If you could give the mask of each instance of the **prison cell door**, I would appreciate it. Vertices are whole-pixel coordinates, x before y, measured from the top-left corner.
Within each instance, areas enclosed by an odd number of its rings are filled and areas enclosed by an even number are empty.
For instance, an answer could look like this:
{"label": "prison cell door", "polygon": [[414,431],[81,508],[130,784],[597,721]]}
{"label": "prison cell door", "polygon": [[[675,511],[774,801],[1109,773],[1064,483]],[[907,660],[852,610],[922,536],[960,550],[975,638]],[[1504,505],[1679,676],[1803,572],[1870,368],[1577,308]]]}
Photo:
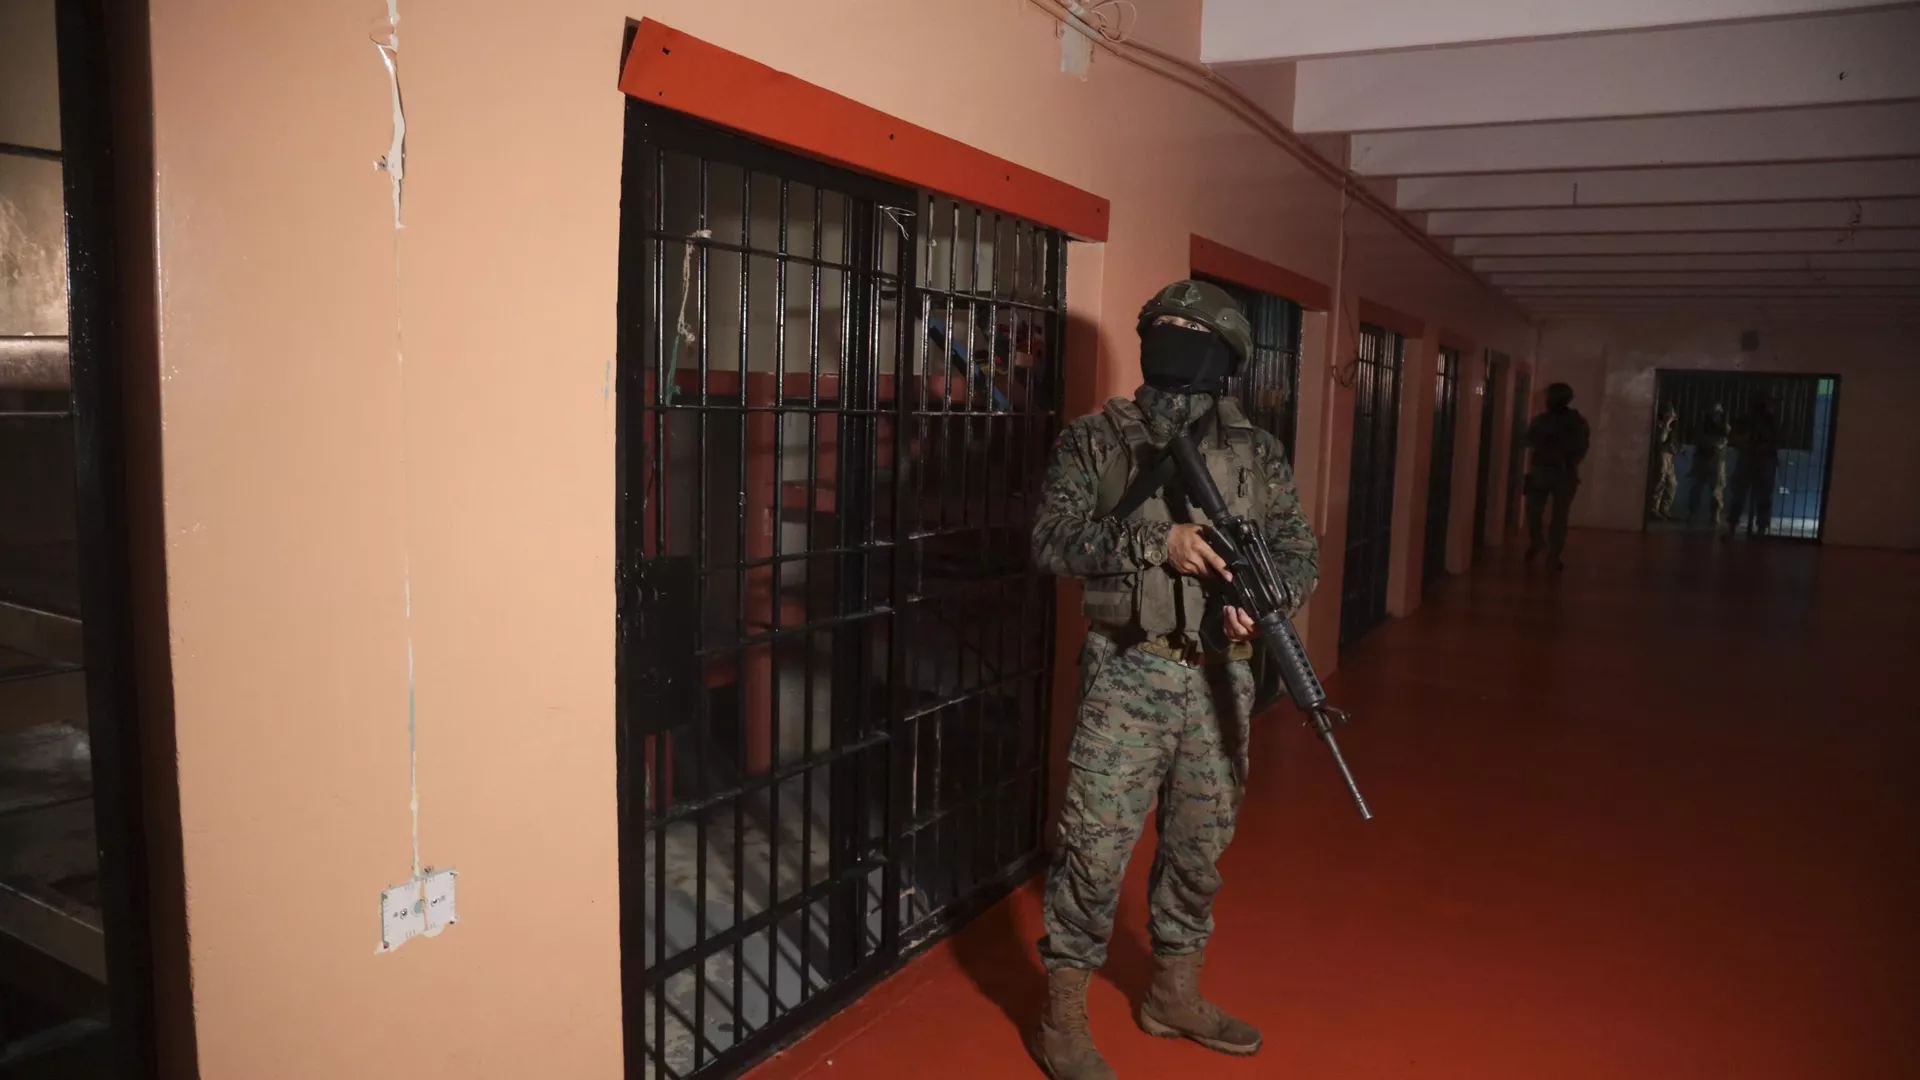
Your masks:
{"label": "prison cell door", "polygon": [[1512,403],[1508,479],[1506,498],[1506,529],[1510,532],[1518,528],[1521,520],[1520,508],[1523,490],[1526,458],[1525,435],[1530,418],[1531,375],[1523,371],[1516,371]]}
{"label": "prison cell door", "polygon": [[1354,422],[1340,638],[1343,647],[1357,641],[1386,618],[1403,348],[1403,338],[1376,326],[1362,323],[1354,379]]}
{"label": "prison cell door", "polygon": [[1487,523],[1491,506],[1495,438],[1501,378],[1509,363],[1507,356],[1489,349],[1485,355],[1483,378],[1480,391],[1482,397],[1476,479],[1474,530],[1473,545],[1476,551],[1487,544]]}
{"label": "prison cell door", "polygon": [[1456,350],[1442,348],[1438,354],[1435,375],[1435,394],[1423,566],[1423,591],[1429,589],[1446,575],[1447,544],[1451,515],[1461,356]]}
{"label": "prison cell door", "polygon": [[828,1015],[1030,866],[1039,848],[1054,593],[1023,556],[1044,455],[1058,427],[1064,238],[1051,231],[820,164],[640,102],[629,102],[622,186],[619,315],[619,740],[623,969],[629,1075],[663,1079],[733,1077],[795,1032]]}
{"label": "prison cell door", "polygon": [[902,647],[897,651],[891,724],[897,740],[890,893],[899,921],[896,948],[905,951],[928,942],[998,897],[1030,871],[1040,856],[1054,631],[1054,585],[1032,566],[1029,537],[1048,454],[1061,422],[1066,240],[1062,233],[935,194],[922,193],[914,213],[911,337],[895,405],[901,428],[897,530],[902,539],[895,596]]}

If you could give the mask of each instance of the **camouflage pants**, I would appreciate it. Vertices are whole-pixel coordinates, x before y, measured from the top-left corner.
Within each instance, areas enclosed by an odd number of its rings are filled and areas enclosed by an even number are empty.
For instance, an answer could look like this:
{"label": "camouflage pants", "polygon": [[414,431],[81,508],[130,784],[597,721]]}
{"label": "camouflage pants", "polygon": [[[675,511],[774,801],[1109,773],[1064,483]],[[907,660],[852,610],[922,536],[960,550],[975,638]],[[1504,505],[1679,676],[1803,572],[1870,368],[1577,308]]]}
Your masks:
{"label": "camouflage pants", "polygon": [[1709,524],[1717,524],[1722,517],[1727,479],[1724,461],[1704,466],[1696,465],[1691,475],[1691,488],[1687,510],[1687,519],[1691,521],[1697,518],[1704,497],[1708,500],[1711,514]]}
{"label": "camouflage pants", "polygon": [[1222,881],[1215,865],[1232,839],[1246,774],[1246,734],[1256,687],[1246,662],[1192,667],[1135,649],[1121,649],[1097,634],[1089,636],[1083,655],[1077,725],[1069,753],[1070,771],[1042,908],[1046,935],[1038,946],[1045,967],[1097,968],[1104,964],[1127,862],[1157,797],[1159,838],[1150,880],[1150,932],[1156,954],[1179,955],[1204,947],[1213,927],[1212,903]]}
{"label": "camouflage pants", "polygon": [[1763,534],[1770,529],[1773,501],[1777,484],[1777,458],[1756,454],[1741,454],[1732,479],[1732,492],[1726,523],[1729,529],[1736,529],[1750,507],[1753,517],[1750,527]]}
{"label": "camouflage pants", "polygon": [[1670,453],[1661,453],[1659,460],[1659,470],[1652,498],[1652,515],[1657,518],[1665,518],[1671,516],[1673,504],[1677,495],[1678,483],[1674,455]]}

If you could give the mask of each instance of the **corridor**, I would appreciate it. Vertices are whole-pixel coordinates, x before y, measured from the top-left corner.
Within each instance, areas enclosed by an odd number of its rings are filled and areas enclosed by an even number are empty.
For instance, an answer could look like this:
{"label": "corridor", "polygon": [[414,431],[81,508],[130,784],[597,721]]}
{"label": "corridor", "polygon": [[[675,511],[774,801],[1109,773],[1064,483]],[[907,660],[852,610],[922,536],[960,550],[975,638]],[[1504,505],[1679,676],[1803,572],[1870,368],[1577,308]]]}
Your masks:
{"label": "corridor", "polygon": [[[1920,1075],[1920,1031],[1911,1022],[1920,982],[1920,787],[1914,786],[1920,695],[1905,671],[1920,653],[1920,560],[1914,554],[1576,532],[1566,575],[1554,580],[1494,551],[1477,574],[1443,583],[1412,619],[1389,622],[1350,654],[1330,693],[1357,717],[1341,738],[1378,819],[1357,821],[1324,754],[1296,724],[1271,722],[1255,734],[1253,785],[1226,871],[1207,991],[1266,1032],[1267,1048],[1253,1060],[1231,1060],[1141,1034],[1128,1015],[1151,976],[1143,923],[1146,859],[1137,853],[1110,963],[1091,995],[1095,1036],[1124,1079],[1180,1076],[1515,1080],[1883,1080]],[[1039,932],[1037,888],[1030,884],[752,1075],[759,1079],[1039,1076],[1020,1045],[1044,992],[1031,944]]]}

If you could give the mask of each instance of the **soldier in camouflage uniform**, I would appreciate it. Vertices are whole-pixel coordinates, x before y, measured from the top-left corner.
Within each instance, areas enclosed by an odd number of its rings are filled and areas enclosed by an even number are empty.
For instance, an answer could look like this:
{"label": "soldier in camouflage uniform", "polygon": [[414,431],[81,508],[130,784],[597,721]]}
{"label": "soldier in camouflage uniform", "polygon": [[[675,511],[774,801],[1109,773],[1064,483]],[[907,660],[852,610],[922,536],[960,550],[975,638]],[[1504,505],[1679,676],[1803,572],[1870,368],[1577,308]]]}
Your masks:
{"label": "soldier in camouflage uniform", "polygon": [[[1526,518],[1530,541],[1524,557],[1530,561],[1547,550],[1551,568],[1561,570],[1571,505],[1579,486],[1578,469],[1590,449],[1590,427],[1578,411],[1570,407],[1575,393],[1567,383],[1554,383],[1547,387],[1545,394],[1547,409],[1532,420],[1523,438],[1530,455],[1525,480]],[[1548,527],[1545,515],[1550,505],[1554,514]]]}
{"label": "soldier in camouflage uniform", "polygon": [[1731,441],[1738,451],[1732,482],[1732,495],[1726,520],[1727,530],[1722,539],[1731,539],[1751,507],[1752,518],[1747,522],[1749,535],[1766,533],[1770,527],[1773,498],[1776,484],[1780,436],[1778,422],[1767,399],[1758,398],[1753,401],[1750,412],[1732,435]]}
{"label": "soldier in camouflage uniform", "polygon": [[[1173,434],[1215,411],[1197,435],[1203,458],[1233,512],[1261,520],[1297,608],[1317,579],[1317,542],[1298,503],[1284,450],[1272,435],[1251,425],[1222,385],[1251,350],[1251,328],[1237,304],[1218,286],[1185,280],[1169,286],[1144,307],[1139,320],[1145,386],[1070,424],[1056,442],[1033,535],[1034,559],[1046,571],[1084,580],[1084,610],[1092,625],[1083,649],[1077,721],[1068,757],[1070,769],[1045,896],[1040,954],[1049,975],[1049,1007],[1031,1046],[1037,1059],[1056,1080],[1099,1080],[1114,1077],[1087,1031],[1086,993],[1089,977],[1105,960],[1126,864],[1157,798],[1159,840],[1151,871],[1149,924],[1158,973],[1137,1019],[1153,1035],[1190,1038],[1212,1049],[1245,1056],[1260,1049],[1261,1034],[1201,997],[1198,982],[1221,878],[1216,867],[1234,832],[1247,774],[1249,725],[1256,691],[1248,662],[1256,629],[1245,612],[1213,602],[1207,584],[1226,570],[1194,524],[1205,520],[1172,482],[1129,513],[1111,516],[1140,467],[1155,458]],[[1213,640],[1234,642],[1226,653],[1209,652],[1199,632],[1215,619]]]}
{"label": "soldier in camouflage uniform", "polygon": [[1655,520],[1670,520],[1677,491],[1677,477],[1675,458],[1678,448],[1677,411],[1672,403],[1662,406],[1655,434],[1655,452],[1657,456],[1658,473],[1651,501],[1651,517]]}
{"label": "soldier in camouflage uniform", "polygon": [[1708,419],[1695,436],[1693,463],[1690,472],[1691,489],[1689,495],[1687,518],[1689,522],[1697,518],[1703,495],[1710,493],[1711,525],[1717,525],[1722,516],[1727,481],[1725,455],[1731,432],[1724,405],[1716,403],[1711,407]]}

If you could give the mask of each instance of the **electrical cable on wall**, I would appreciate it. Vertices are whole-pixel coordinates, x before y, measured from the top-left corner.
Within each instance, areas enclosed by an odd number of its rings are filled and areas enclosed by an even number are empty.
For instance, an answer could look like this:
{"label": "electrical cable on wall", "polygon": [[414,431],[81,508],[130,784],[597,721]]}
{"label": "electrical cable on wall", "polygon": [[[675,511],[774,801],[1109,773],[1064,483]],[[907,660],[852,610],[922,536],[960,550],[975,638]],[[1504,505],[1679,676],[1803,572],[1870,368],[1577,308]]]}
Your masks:
{"label": "electrical cable on wall", "polygon": [[1122,43],[1129,40],[1139,20],[1138,7],[1130,0],[1102,0],[1096,3],[1082,7],[1078,4],[1072,5],[1082,18],[1091,18],[1093,27],[1102,37],[1111,42]]}
{"label": "electrical cable on wall", "polygon": [[401,546],[404,639],[406,663],[409,799],[411,826],[411,876],[408,881],[384,890],[381,900],[381,938],[378,952],[391,952],[415,936],[435,936],[456,921],[453,892],[454,870],[435,871],[421,860],[416,674],[411,587],[411,539],[412,480],[407,445],[407,399],[405,378],[402,252],[405,157],[407,129],[399,71],[398,0],[389,0],[386,40],[372,39],[389,77],[392,96],[392,131],[388,151],[373,164],[389,176],[392,190],[395,317],[394,349],[400,402]]}
{"label": "electrical cable on wall", "polygon": [[1307,167],[1383,217],[1399,231],[1444,264],[1451,267],[1503,303],[1526,316],[1525,309],[1478,274],[1453,253],[1367,187],[1361,177],[1319,155],[1285,125],[1237,87],[1217,75],[1209,68],[1132,39],[1116,40],[1107,35],[1068,0],[1028,0],[1047,14],[1095,40],[1097,44],[1119,58],[1201,94],[1224,108]]}

